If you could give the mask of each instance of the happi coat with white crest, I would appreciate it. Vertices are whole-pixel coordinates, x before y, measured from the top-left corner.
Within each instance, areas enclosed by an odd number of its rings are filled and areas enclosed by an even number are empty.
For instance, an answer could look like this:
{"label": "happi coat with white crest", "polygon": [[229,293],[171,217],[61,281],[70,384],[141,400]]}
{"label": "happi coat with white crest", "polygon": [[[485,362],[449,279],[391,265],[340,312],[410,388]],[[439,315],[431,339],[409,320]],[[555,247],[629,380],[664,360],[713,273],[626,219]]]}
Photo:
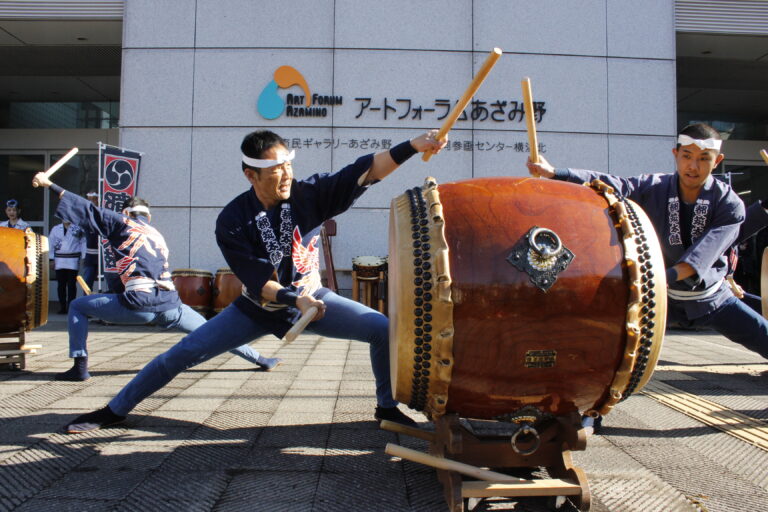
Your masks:
{"label": "happi coat with white crest", "polygon": [[[690,205],[684,203],[678,194],[678,174],[646,174],[627,178],[591,171],[575,169],[556,169],[555,179],[581,183],[599,179],[614,187],[617,192],[639,204],[651,220],[659,239],[666,268],[671,267],[679,263],[687,263],[695,270],[698,279],[687,279],[669,283],[669,301],[681,307],[689,321],[698,318],[714,311],[733,295],[724,278],[728,272],[727,251],[738,238],[740,226],[745,217],[745,209],[742,201],[730,186],[709,175],[695,203]],[[695,300],[675,300],[676,292],[701,292]]]}
{"label": "happi coat with white crest", "polygon": [[56,215],[79,226],[84,230],[96,232],[100,236],[107,239],[116,256],[117,266],[120,277],[126,289],[119,297],[121,304],[132,310],[158,312],[181,307],[181,302],[171,280],[168,260],[169,252],[165,239],[144,217],[139,216],[134,218],[103,208],[96,207],[89,201],[75,194],[65,191],[62,196],[56,211]]}
{"label": "happi coat with white crest", "polygon": [[299,314],[298,309],[274,302],[262,301],[261,291],[267,281],[274,280],[301,295],[311,295],[320,300],[328,290],[321,287],[319,268],[319,229],[323,222],[347,210],[368,187],[359,184],[361,176],[369,170],[373,163],[373,155],[369,153],[334,174],[320,173],[303,180],[292,180],[290,198],[268,210],[261,204],[252,188],[243,193],[227,204],[218,217],[216,227],[216,239],[224,257],[234,273],[244,283],[245,293],[233,303],[244,313],[257,320],[264,328],[281,338]]}

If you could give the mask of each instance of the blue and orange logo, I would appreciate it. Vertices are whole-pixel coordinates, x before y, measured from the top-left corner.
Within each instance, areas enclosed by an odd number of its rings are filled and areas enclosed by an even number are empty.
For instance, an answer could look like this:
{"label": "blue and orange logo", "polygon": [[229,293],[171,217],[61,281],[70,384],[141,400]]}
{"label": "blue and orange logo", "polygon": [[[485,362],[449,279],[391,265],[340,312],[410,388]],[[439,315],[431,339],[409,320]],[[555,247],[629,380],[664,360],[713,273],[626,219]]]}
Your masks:
{"label": "blue and orange logo", "polygon": [[[262,91],[259,96],[257,104],[257,111],[266,119],[277,119],[284,111],[288,117],[326,117],[328,112],[328,106],[338,105],[342,104],[342,97],[312,94],[307,81],[299,71],[292,67],[286,65],[278,68],[273,74],[273,78]],[[288,94],[285,99],[278,94],[279,89],[287,89],[294,86],[298,86],[304,91],[304,95]]]}

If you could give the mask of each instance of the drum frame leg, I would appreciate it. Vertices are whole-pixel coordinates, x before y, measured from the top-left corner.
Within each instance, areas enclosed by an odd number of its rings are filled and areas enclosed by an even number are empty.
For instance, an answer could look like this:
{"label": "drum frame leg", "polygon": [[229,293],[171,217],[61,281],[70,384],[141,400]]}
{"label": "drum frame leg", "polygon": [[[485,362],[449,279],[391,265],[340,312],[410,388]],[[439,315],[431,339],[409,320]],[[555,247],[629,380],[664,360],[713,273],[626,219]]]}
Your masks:
{"label": "drum frame leg", "polygon": [[26,355],[30,353],[35,353],[38,346],[26,346],[26,332],[22,330],[17,332],[5,333],[0,334],[0,338],[17,338],[19,341],[4,342],[0,340],[0,366],[5,365],[9,365],[11,369],[25,369],[26,365]]}
{"label": "drum frame leg", "polygon": [[549,497],[554,501],[558,496],[567,496],[580,511],[587,511],[590,507],[590,492],[585,472],[572,464],[571,451],[586,449],[586,434],[581,425],[581,417],[576,411],[568,415],[555,418],[537,426],[541,444],[533,454],[523,455],[517,452],[510,441],[510,435],[477,435],[462,425],[458,414],[447,414],[434,420],[435,432],[429,446],[430,455],[482,468],[495,468],[500,469],[545,467],[550,479],[523,479],[513,482],[496,482],[481,480],[465,480],[457,471],[437,468],[437,475],[444,488],[444,495],[450,512],[465,512],[465,501],[471,498],[536,496]]}

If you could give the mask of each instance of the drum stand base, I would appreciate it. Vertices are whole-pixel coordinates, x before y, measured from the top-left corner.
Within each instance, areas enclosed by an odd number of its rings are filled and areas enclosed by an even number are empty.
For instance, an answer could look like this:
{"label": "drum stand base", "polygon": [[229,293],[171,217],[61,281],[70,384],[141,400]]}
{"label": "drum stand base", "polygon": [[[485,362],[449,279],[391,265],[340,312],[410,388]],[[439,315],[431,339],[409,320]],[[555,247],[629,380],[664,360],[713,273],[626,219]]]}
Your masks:
{"label": "drum stand base", "polygon": [[[25,368],[26,364],[26,354],[34,353],[42,346],[36,345],[25,345],[25,330],[17,332],[0,334],[0,368],[7,366],[12,370],[21,370]],[[15,338],[19,341],[2,341],[2,338]]]}
{"label": "drum stand base", "polygon": [[[550,508],[557,509],[568,499],[582,512],[590,509],[590,494],[585,471],[572,465],[571,452],[586,449],[586,433],[582,428],[580,415],[575,412],[568,416],[558,417],[538,426],[540,445],[532,454],[524,455],[515,450],[511,442],[511,433],[503,434],[480,435],[463,425],[458,415],[449,414],[435,420],[435,434],[422,430],[382,423],[382,428],[429,440],[431,457],[424,454],[414,457],[398,454],[403,457],[436,467],[438,478],[443,485],[445,498],[450,512],[463,512],[480,499],[491,497],[508,497],[537,496],[548,497]],[[509,469],[545,467],[550,479],[520,479],[481,468]],[[461,475],[469,475],[474,480],[465,480]],[[492,424],[506,425],[498,422],[486,422]]]}

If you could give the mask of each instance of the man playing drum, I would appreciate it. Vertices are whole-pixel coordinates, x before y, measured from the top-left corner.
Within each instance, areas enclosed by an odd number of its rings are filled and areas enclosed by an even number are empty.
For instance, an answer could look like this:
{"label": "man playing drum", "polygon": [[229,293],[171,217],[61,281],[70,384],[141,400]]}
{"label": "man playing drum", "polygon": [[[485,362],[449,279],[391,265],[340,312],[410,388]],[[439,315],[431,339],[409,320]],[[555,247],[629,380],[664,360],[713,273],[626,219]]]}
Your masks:
{"label": "man playing drum", "polygon": [[590,171],[571,169],[556,169],[541,157],[538,164],[527,162],[531,175],[579,183],[600,179],[640,205],[649,216],[659,237],[667,271],[669,320],[686,327],[705,327],[713,329],[728,338],[768,358],[768,322],[736,297],[725,279],[728,269],[726,252],[737,240],[745,214],[744,204],[730,186],[712,177],[711,173],[725,157],[720,151],[722,141],[718,132],[706,124],[693,124],[684,128],[679,135],[677,146],[674,150],[677,172],[673,174],[645,174],[628,179]]}
{"label": "man playing drum", "polygon": [[[692,124],[681,130],[675,150],[676,174],[645,174],[630,178],[622,178],[598,172],[566,168],[556,169],[540,156],[539,163],[527,162],[530,175],[579,183],[600,179],[642,207],[651,220],[658,236],[665,262],[668,287],[668,321],[687,327],[704,327],[713,329],[728,338],[768,358],[768,322],[734,295],[726,279],[729,267],[726,252],[738,238],[741,225],[745,218],[745,209],[742,201],[730,186],[712,177],[712,172],[725,157],[720,151],[722,140],[718,132],[707,124]],[[585,426],[598,430],[602,419],[584,418]]]}
{"label": "man playing drum", "polygon": [[307,330],[323,336],[358,340],[370,343],[370,354],[376,385],[377,404],[375,418],[410,424],[415,423],[400,411],[391,393],[388,338],[388,319],[382,314],[320,286],[318,235],[322,222],[347,210],[368,187],[384,178],[417,152],[439,151],[446,143],[436,141],[432,131],[379,153],[366,155],[334,174],[315,174],[304,180],[294,180],[292,166],[294,152],[288,150],[284,139],[269,131],[257,131],[247,135],[241,145],[243,173],[251,187],[224,207],[216,222],[216,239],[227,263],[246,288],[244,294],[215,317],[166,352],[155,358],[104,408],[75,418],[65,429],[70,433],[85,432],[121,421],[142,400],[165,385],[181,371],[201,363],[229,349],[271,333],[279,337],[285,335],[299,314],[317,307],[317,313]]}
{"label": "man playing drum", "polygon": [[[86,230],[92,230],[108,240],[117,257],[117,264],[126,291],[120,294],[94,294],[76,299],[70,305],[68,316],[70,355],[75,360],[72,368],[56,376],[56,380],[83,381],[89,378],[87,349],[88,317],[99,318],[110,323],[139,325],[152,324],[168,329],[172,328],[189,333],[205,323],[205,318],[180,301],[168,271],[168,248],[162,235],[150,225],[151,216],[148,203],[142,199],[134,197],[128,202],[122,214],[103,208],[98,208],[89,201],[54,184],[41,172],[33,178],[39,185],[48,187],[61,198],[55,214]],[[227,348],[233,353],[267,370],[279,364],[279,359],[265,358],[249,347],[236,345]]]}

